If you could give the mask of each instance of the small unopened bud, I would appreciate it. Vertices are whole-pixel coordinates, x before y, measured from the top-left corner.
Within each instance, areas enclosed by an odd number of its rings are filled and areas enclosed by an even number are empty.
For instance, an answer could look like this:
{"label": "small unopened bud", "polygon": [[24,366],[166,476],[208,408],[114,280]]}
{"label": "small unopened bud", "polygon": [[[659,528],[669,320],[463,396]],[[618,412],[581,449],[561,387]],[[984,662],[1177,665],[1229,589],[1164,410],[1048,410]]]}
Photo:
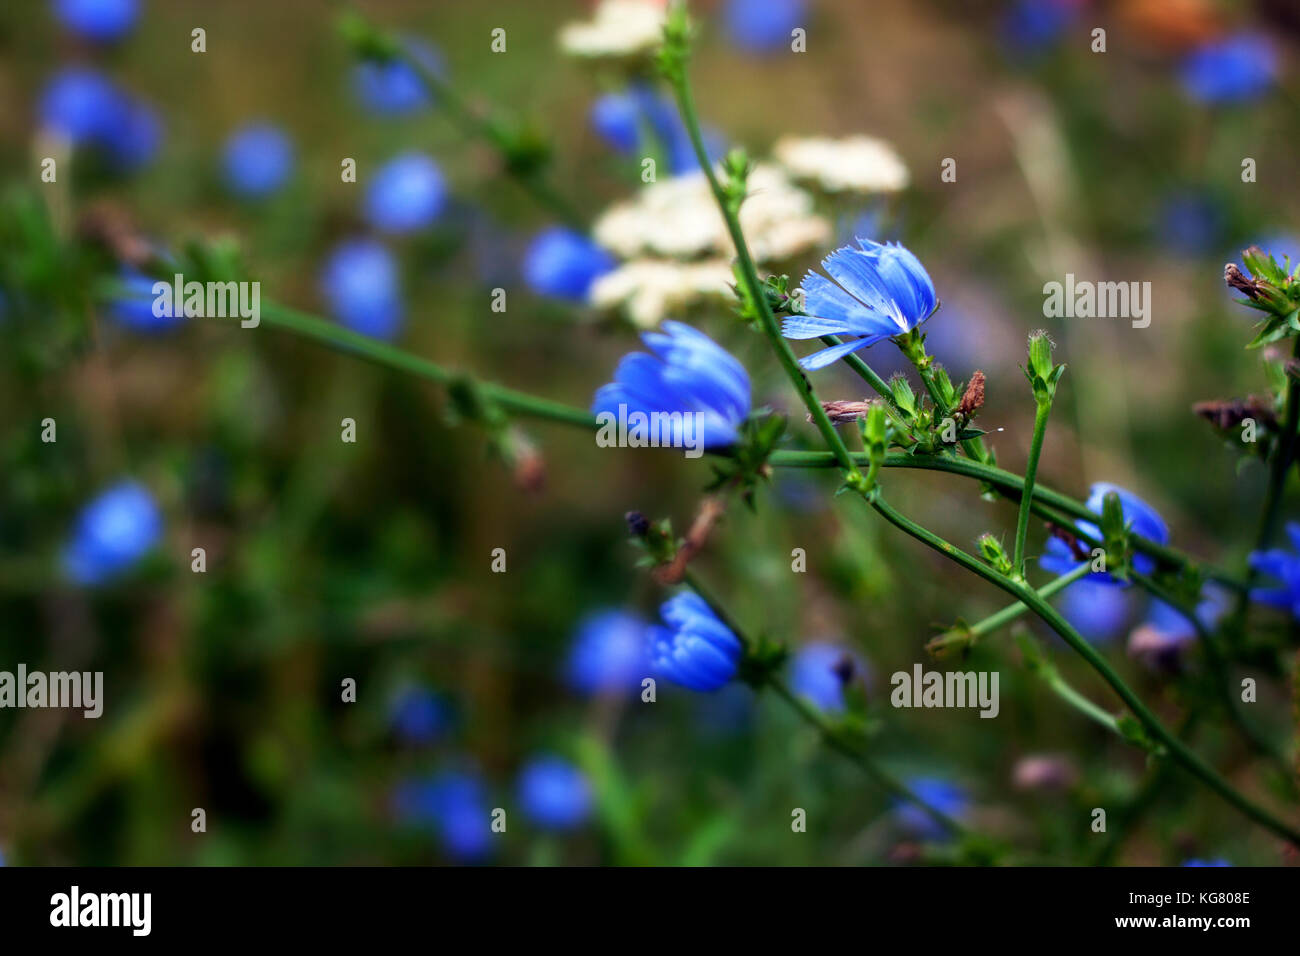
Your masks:
{"label": "small unopened bud", "polygon": [[969,421],[984,404],[985,396],[985,374],[977,369],[973,374],[957,407],[955,413]]}
{"label": "small unopened bud", "polygon": [[1054,398],[1056,385],[1064,371],[1064,365],[1054,365],[1052,359],[1053,343],[1045,331],[1040,330],[1030,334],[1028,361],[1025,373],[1032,387],[1036,402],[1040,403],[1049,402]]}
{"label": "small unopened bud", "polygon": [[642,512],[634,510],[626,513],[625,518],[630,536],[639,538],[643,538],[649,533],[650,527],[650,521]]}
{"label": "small unopened bud", "polygon": [[1253,301],[1259,301],[1264,297],[1259,281],[1246,276],[1235,263],[1228,263],[1224,270],[1224,281],[1231,288],[1245,295]]}
{"label": "small unopened bud", "polygon": [[[839,424],[854,421],[865,416],[871,409],[872,403],[865,401],[845,401],[838,400],[822,402],[822,406],[832,423]],[[814,420],[810,413],[806,418],[810,423]]]}
{"label": "small unopened bud", "polygon": [[1059,791],[1066,790],[1073,786],[1078,777],[1077,771],[1071,762],[1065,757],[1053,755],[1030,755],[1020,759],[1016,764],[1013,771],[1014,784],[1018,789]]}
{"label": "small unopened bud", "polygon": [[985,533],[978,541],[979,548],[986,561],[1001,573],[1009,574],[1012,568],[1012,563],[999,539],[990,533]]}

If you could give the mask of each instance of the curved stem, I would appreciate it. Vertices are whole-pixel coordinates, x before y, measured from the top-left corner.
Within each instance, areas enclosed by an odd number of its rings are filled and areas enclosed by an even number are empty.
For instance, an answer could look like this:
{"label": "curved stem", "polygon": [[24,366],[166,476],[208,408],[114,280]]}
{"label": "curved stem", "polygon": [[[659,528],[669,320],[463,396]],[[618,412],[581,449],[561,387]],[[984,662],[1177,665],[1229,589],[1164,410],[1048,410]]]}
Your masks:
{"label": "curved stem", "polygon": [[1025,576],[1024,555],[1035,480],[1052,402],[1050,398],[1037,400],[1034,428],[1023,484],[1019,508],[1012,567],[1017,575],[1023,580]]}
{"label": "curved stem", "polygon": [[[1026,613],[1030,609],[1022,602],[1016,601],[972,625],[954,627],[927,644],[927,648],[934,656],[940,656],[951,647],[962,647],[974,644],[975,640],[997,630]],[[1090,572],[1090,565],[1084,564],[1054,579],[1036,591],[1045,600],[1055,595]]]}
{"label": "curved stem", "polygon": [[873,508],[892,524],[1023,602],[1052,628],[1108,683],[1150,735],[1166,747],[1176,761],[1243,814],[1294,845],[1300,847],[1300,829],[1286,823],[1244,796],[1169,731],[1163,725],[1099,653],[1051,606],[1025,585],[1007,578],[950,543],[913,522],[887,504],[880,495],[875,495],[870,502]]}

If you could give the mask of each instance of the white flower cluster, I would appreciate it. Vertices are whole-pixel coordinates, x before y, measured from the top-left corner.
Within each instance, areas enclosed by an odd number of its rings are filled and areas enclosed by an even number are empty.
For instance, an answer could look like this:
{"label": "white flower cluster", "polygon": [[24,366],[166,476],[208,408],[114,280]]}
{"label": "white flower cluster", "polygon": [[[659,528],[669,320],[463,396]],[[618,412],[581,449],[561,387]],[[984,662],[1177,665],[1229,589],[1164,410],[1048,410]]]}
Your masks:
{"label": "white flower cluster", "polygon": [[601,0],[590,21],[570,23],[562,28],[559,35],[559,44],[564,53],[585,58],[627,58],[647,54],[657,48],[661,41],[666,12],[665,5],[654,0]]}
{"label": "white flower cluster", "polygon": [[886,141],[862,135],[837,140],[818,137],[797,138],[787,137],[778,141],[773,152],[774,158],[797,180],[814,183],[829,193],[849,192],[868,194],[898,192],[909,184],[909,171],[895,149]]}
{"label": "white flower cluster", "polygon": [[[615,204],[598,219],[592,232],[596,241],[625,260],[622,266],[597,282],[592,291],[592,303],[599,306],[622,305],[637,325],[654,326],[670,309],[683,307],[710,295],[728,295],[733,278],[728,263],[736,251],[703,172],[694,172],[647,185],[635,198]],[[738,217],[756,263],[781,261],[830,242],[832,228],[829,221],[815,213],[813,196],[794,185],[778,167],[758,163],[749,175],[749,192]]]}

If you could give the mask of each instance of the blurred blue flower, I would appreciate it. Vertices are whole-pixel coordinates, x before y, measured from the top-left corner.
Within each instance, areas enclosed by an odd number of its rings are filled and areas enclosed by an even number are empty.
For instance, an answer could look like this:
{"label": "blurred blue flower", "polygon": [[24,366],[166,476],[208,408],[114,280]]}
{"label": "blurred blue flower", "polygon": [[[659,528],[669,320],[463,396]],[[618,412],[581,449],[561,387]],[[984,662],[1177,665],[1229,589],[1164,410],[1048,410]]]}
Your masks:
{"label": "blurred blue flower", "polygon": [[925,320],[937,307],[935,287],[921,262],[901,244],[858,239],[858,248],[848,246],[835,250],[821,264],[836,282],[809,271],[802,285],[805,315],[787,317],[782,332],[790,339],[811,339],[830,334],[845,334],[857,337],[803,358],[799,365],[808,370],[820,369],[865,346],[909,331]]}
{"label": "blurred blue flower", "polygon": [[[930,806],[954,820],[960,821],[969,809],[970,797],[964,788],[945,779],[933,777],[913,777],[905,781],[908,788],[920,799]],[[949,835],[948,830],[924,809],[912,801],[899,799],[894,802],[894,813],[897,823],[914,837],[920,839],[939,840]]]}
{"label": "blurred blue flower", "polygon": [[404,742],[410,744],[425,744],[433,741],[446,730],[449,718],[448,710],[441,698],[426,687],[414,685],[402,689],[395,695],[390,708],[390,720],[394,733]]}
{"label": "blurred blue flower", "polygon": [[[354,88],[363,105],[375,113],[383,115],[397,115],[411,113],[429,106],[433,103],[433,94],[418,72],[404,61],[393,60],[388,62],[368,61],[357,64],[354,70]],[[405,47],[415,60],[436,76],[441,76],[443,72],[442,57],[432,46],[420,40],[407,37],[402,39]]]}
{"label": "blurred blue flower", "polygon": [[381,243],[368,239],[352,239],[338,244],[327,261],[321,276],[321,288],[331,313],[353,331],[390,341],[397,336],[402,326],[404,310],[401,298],[399,270],[396,261]]}
{"label": "blurred blue flower", "polygon": [[[1180,667],[1183,653],[1197,640],[1197,628],[1181,611],[1167,603],[1154,598],[1150,601],[1145,621],[1129,636],[1128,653],[1155,670],[1175,671]],[[1216,586],[1210,586],[1205,589],[1203,598],[1194,611],[1197,619],[1207,630],[1213,630],[1219,620],[1229,607],[1230,597],[1225,590]]]}
{"label": "blurred blue flower", "polygon": [[1241,33],[1205,44],[1188,55],[1181,65],[1180,75],[1184,90],[1194,99],[1205,104],[1238,103],[1254,99],[1264,94],[1274,84],[1278,68],[1276,52],[1271,43],[1263,36],[1247,33]]}
{"label": "blurred blue flower", "polygon": [[[1168,528],[1155,510],[1131,492],[1110,483],[1100,482],[1092,484],[1086,507],[1100,516],[1105,495],[1113,490],[1118,495],[1123,516],[1132,533],[1162,545],[1169,543]],[[1069,545],[1057,537],[1050,537],[1047,542],[1045,553],[1038,559],[1042,568],[1056,574],[1066,574],[1083,563],[1073,553]],[[1155,568],[1154,559],[1144,554],[1135,552],[1132,556],[1132,566],[1141,574],[1150,574]],[[1084,580],[1127,586],[1127,582],[1120,582],[1107,572],[1093,572]],[[1101,531],[1095,524],[1080,520],[1075,525],[1077,529],[1097,540],[1101,538]]]}
{"label": "blurred blue flower", "polygon": [[[652,152],[654,145],[645,141],[645,132],[651,133],[667,158],[670,169],[675,175],[697,170],[698,163],[689,134],[672,100],[643,84],[635,84],[623,91],[605,94],[598,98],[592,106],[589,119],[594,130],[612,147],[621,153]],[[706,154],[715,161],[725,153],[726,141],[716,129],[706,126],[701,129]]]}
{"label": "blurred blue flower", "polygon": [[792,30],[798,27],[806,28],[807,0],[727,0],[724,15],[728,34],[733,43],[743,50],[753,53],[768,53],[791,49]]}
{"label": "blurred blue flower", "polygon": [[1013,51],[1022,54],[1033,54],[1038,53],[1055,44],[1075,21],[1080,0],[1017,0],[1005,13],[1002,22],[1002,35]]}
{"label": "blurred blue flower", "polygon": [[155,298],[153,290],[156,280],[129,268],[123,268],[119,275],[119,280],[124,288],[123,292],[112,299],[108,305],[108,315],[122,325],[140,333],[158,333],[177,327],[186,320],[182,309],[179,314],[156,316],[153,310]]}
{"label": "blurred blue flower", "polygon": [[394,808],[399,818],[407,822],[433,826],[444,852],[455,861],[465,863],[481,862],[491,852],[491,810],[488,805],[486,789],[477,775],[456,771],[443,771],[425,780],[407,781],[397,787],[393,798]]}
{"label": "blurred blue flower", "polygon": [[1290,550],[1279,548],[1253,552],[1250,556],[1250,566],[1259,573],[1277,579],[1277,585],[1252,589],[1250,595],[1253,600],[1282,609],[1300,620],[1300,523],[1287,522],[1286,532],[1290,545]]}
{"label": "blurred blue flower", "polygon": [[47,129],[65,138],[75,145],[102,140],[111,132],[115,118],[120,115],[123,95],[110,79],[98,71],[82,67],[69,67],[60,71],[47,83],[40,97],[38,109],[41,124]]}
{"label": "blurred blue flower", "polygon": [[294,149],[288,136],[278,127],[268,124],[253,124],[238,130],[227,139],[222,152],[222,166],[225,183],[232,193],[244,198],[259,199],[276,192],[289,179],[294,163]]}
{"label": "blurred blue flower", "polygon": [[102,144],[112,164],[122,170],[133,170],[148,164],[157,154],[163,138],[163,130],[161,118],[156,110],[143,102],[128,99],[121,102],[116,120],[103,136]]}
{"label": "blurred blue flower", "polygon": [[651,665],[655,672],[675,683],[696,691],[715,691],[735,677],[743,648],[740,641],[696,593],[682,592],[661,605],[660,613],[667,627],[654,626],[650,628]]}
{"label": "blurred blue flower", "polygon": [[99,42],[107,42],[117,40],[129,32],[138,16],[138,0],[53,0],[54,14],[63,26],[87,39]]}
{"label": "blurred blue flower", "polygon": [[372,178],[366,194],[365,211],[368,221],[377,229],[395,233],[413,232],[432,224],[442,212],[446,204],[447,192],[443,175],[433,159],[421,153],[411,152],[396,157],[381,167]]}
{"label": "blurred blue flower", "polygon": [[589,817],[592,806],[592,792],[586,777],[578,768],[566,760],[550,755],[543,755],[530,760],[521,770],[518,783],[519,797],[525,816],[541,828],[559,831],[568,831],[581,826]]}
{"label": "blurred blue flower", "polygon": [[1186,867],[1232,867],[1234,864],[1223,858],[1216,858],[1210,860],[1194,859],[1190,859],[1184,862],[1181,866]]}
{"label": "blurred blue flower", "polygon": [[70,580],[81,585],[100,584],[125,571],[157,545],[163,529],[162,515],[150,492],[142,484],[127,480],[114,485],[87,504],[78,515],[71,536],[63,551],[63,570]]}
{"label": "blurred blue flower", "polygon": [[523,276],[529,287],[538,294],[575,302],[585,302],[591,286],[596,279],[613,269],[617,263],[612,255],[580,232],[564,227],[548,227],[534,237],[525,253],[523,264]]}
{"label": "blurred blue flower", "polygon": [[[648,440],[649,421],[634,422],[631,413],[699,413],[702,417],[694,439],[704,449],[734,444],[739,436],[739,428],[751,410],[751,389],[749,377],[741,364],[709,337],[685,324],[669,320],[662,323],[662,331],[642,334],[642,339],[652,354],[637,352],[626,355],[615,370],[614,381],[601,387],[596,393],[590,410],[595,414],[608,413],[621,421],[627,418],[629,434]],[[672,446],[686,447],[685,416],[672,423]]]}
{"label": "blurred blue flower", "polygon": [[648,674],[647,639],[648,623],[634,615],[620,610],[604,610],[585,617],[579,624],[566,664],[566,676],[569,686],[580,693],[591,694],[628,690],[637,687]]}
{"label": "blurred blue flower", "polygon": [[1208,194],[1202,191],[1182,190],[1170,194],[1164,199],[1157,213],[1156,240],[1175,254],[1197,255],[1216,250],[1221,244],[1221,236],[1224,226],[1224,216],[1220,205]]}
{"label": "blurred blue flower", "polygon": [[1071,584],[1060,596],[1059,609],[1068,622],[1085,638],[1093,643],[1102,644],[1109,642],[1123,633],[1130,614],[1130,599],[1126,590],[1095,581],[1088,577]]}
{"label": "blurred blue flower", "polygon": [[844,692],[848,682],[864,677],[860,672],[862,666],[848,650],[835,644],[823,642],[813,642],[801,646],[794,656],[791,667],[791,687],[797,695],[807,698],[820,709],[832,713],[842,711],[845,706]]}

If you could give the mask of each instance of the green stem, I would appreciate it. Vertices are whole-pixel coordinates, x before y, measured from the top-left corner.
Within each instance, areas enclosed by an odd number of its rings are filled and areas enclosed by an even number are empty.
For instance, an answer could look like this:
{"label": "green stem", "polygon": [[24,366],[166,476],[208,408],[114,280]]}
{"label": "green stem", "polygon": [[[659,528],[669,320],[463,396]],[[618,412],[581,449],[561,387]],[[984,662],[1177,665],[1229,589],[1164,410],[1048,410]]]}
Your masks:
{"label": "green stem", "polygon": [[1061,636],[1113,689],[1151,736],[1165,746],[1169,752],[1185,769],[1246,816],[1300,848],[1300,830],[1286,823],[1244,796],[1170,732],[1163,725],[1107,662],[1056,610],[1029,587],[1002,575],[952,544],[918,525],[891,507],[878,493],[869,500],[872,507],[892,524],[1023,602]]}
{"label": "green stem", "polygon": [[[986,617],[973,625],[955,627],[929,643],[926,648],[937,656],[953,646],[973,646],[976,640],[997,630],[1026,613],[1029,609],[1024,603],[1017,601]],[[1037,590],[1038,595],[1045,600],[1055,595],[1090,572],[1090,567],[1086,564],[1056,578]]]}
{"label": "green stem", "polygon": [[[886,455],[884,466],[889,467],[940,471],[965,476],[986,483],[1000,491],[1008,498],[1018,501],[1023,496],[1024,478],[1003,469],[974,460],[953,457],[904,454]],[[1234,589],[1246,587],[1240,579],[1222,570],[1199,562],[1174,549],[1135,535],[1130,535],[1130,541],[1135,550],[1153,557],[1160,563],[1181,569],[1195,568],[1206,576]],[[1073,517],[1095,523],[1099,517],[1078,500],[1036,483],[1031,497]],[[837,461],[826,451],[775,451],[768,460],[773,467],[806,468],[834,467]],[[853,453],[854,460],[865,463],[869,460],[865,453]]]}
{"label": "green stem", "polygon": [[1053,400],[1048,397],[1036,401],[1036,411],[1033,434],[1023,482],[1019,508],[1012,567],[1021,580],[1025,578],[1024,555],[1035,480],[1049,416]]}
{"label": "green stem", "polygon": [[[261,319],[266,324],[323,344],[338,351],[356,355],[370,362],[409,373],[444,386],[470,377],[381,341],[353,331],[335,323],[270,302],[261,308]],[[477,381],[476,386],[482,397],[506,411],[592,429],[598,426],[592,413],[558,402],[533,396],[495,383]]]}
{"label": "green stem", "polygon": [[814,422],[851,485],[860,485],[864,479],[814,391],[809,378],[800,367],[786,340],[782,337],[738,220],[737,211],[722,189],[705,149],[684,56],[679,69],[670,79],[682,118],[692,143],[697,160],[706,177],[736,250],[742,280],[747,294],[758,310],[762,329],[783,368],[798,392]]}

